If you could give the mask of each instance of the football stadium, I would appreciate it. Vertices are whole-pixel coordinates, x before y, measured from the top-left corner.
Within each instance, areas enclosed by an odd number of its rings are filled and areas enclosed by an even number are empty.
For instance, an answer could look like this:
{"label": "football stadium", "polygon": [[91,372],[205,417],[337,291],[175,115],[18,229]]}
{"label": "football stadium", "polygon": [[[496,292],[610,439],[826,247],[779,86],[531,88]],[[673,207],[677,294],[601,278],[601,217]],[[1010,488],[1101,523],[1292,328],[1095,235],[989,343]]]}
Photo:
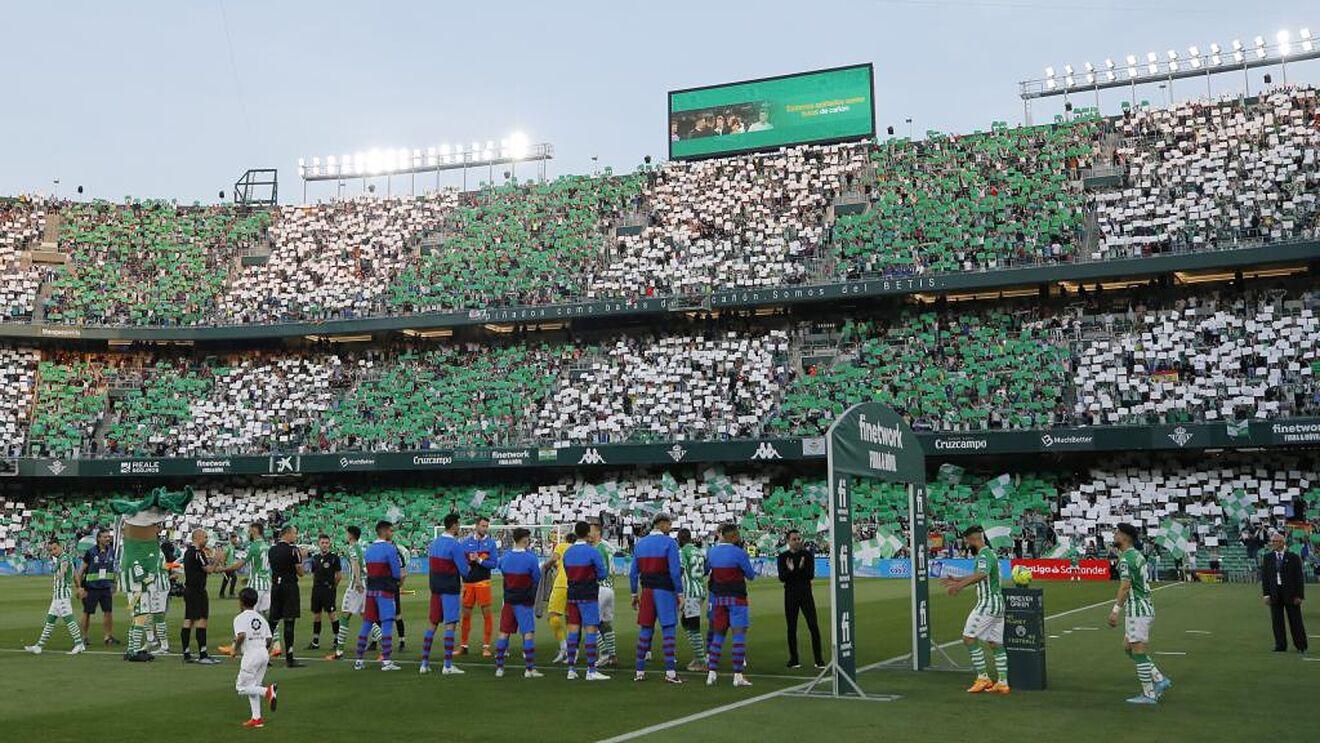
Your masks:
{"label": "football stadium", "polygon": [[2,50],[11,70],[0,147],[0,717],[7,740],[56,742],[152,735],[210,741],[274,735],[282,740],[775,740],[1236,740],[1319,732],[1316,589],[1320,574],[1320,55],[1310,4],[909,1],[726,8],[706,5],[459,8],[216,1],[117,8],[14,7]]}

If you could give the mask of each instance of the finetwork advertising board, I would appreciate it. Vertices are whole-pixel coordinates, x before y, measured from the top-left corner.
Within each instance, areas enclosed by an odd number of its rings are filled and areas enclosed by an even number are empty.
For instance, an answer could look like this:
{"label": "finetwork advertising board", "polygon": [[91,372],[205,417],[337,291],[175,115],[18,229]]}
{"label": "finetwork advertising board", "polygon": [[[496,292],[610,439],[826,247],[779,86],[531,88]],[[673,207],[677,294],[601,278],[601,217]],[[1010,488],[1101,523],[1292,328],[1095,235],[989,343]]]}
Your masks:
{"label": "finetwork advertising board", "polygon": [[789,145],[843,141],[874,137],[873,72],[871,64],[859,65],[669,92],[669,155],[671,159],[698,158],[776,148]]}

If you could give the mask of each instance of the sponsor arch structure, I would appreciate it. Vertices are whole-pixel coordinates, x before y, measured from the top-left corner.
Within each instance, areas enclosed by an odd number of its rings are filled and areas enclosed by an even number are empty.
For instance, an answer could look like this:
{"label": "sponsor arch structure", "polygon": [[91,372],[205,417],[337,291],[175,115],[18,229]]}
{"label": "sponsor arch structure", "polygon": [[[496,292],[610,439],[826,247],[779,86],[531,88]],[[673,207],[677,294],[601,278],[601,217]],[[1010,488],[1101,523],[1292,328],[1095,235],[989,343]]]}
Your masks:
{"label": "sponsor arch structure", "polygon": [[891,701],[898,696],[866,694],[857,683],[856,628],[854,593],[854,568],[853,491],[859,479],[866,478],[906,484],[908,493],[908,552],[913,564],[909,578],[911,597],[911,669],[920,670],[930,667],[931,659],[925,453],[919,440],[901,417],[892,408],[872,401],[850,406],[829,428],[826,437],[831,548],[830,595],[831,600],[832,658],[828,665],[800,694],[811,696],[846,697]]}

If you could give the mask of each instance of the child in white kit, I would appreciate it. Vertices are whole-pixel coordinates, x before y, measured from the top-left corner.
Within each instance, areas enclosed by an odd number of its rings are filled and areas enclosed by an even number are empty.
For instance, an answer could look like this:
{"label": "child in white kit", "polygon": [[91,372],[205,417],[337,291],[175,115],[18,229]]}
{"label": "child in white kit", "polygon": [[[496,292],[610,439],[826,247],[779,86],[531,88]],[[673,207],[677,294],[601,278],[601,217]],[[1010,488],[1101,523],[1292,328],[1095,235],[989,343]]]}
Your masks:
{"label": "child in white kit", "polygon": [[266,619],[254,609],[258,600],[256,589],[246,588],[239,592],[238,597],[242,611],[234,620],[234,641],[230,651],[231,656],[241,653],[242,657],[235,687],[238,694],[248,697],[251,708],[251,718],[242,725],[248,728],[264,728],[264,720],[261,713],[261,699],[265,698],[272,712],[277,708],[276,683],[263,687],[262,682],[269,663],[268,645],[272,637],[271,629]]}

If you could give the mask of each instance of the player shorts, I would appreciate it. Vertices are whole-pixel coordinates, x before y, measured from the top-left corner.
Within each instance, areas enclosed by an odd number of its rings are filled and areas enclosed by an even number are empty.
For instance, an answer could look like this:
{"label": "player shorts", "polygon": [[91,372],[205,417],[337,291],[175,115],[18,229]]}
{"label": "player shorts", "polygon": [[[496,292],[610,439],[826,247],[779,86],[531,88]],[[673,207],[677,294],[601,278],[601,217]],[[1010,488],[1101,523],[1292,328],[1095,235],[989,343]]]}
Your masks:
{"label": "player shorts", "polygon": [[732,627],[741,627],[745,628],[750,626],[750,615],[749,606],[744,599],[740,602],[726,598],[719,598],[710,596],[710,629],[715,632],[721,633]]}
{"label": "player shorts", "polygon": [[268,613],[271,605],[271,594],[270,589],[265,589],[263,590],[258,590],[258,599],[254,609],[261,613]]}
{"label": "player shorts", "polygon": [[962,636],[1002,645],[1005,620],[1003,615],[986,614],[974,611],[968,614],[963,631]]}
{"label": "player shorts", "polygon": [[184,618],[188,620],[196,620],[207,619],[209,616],[209,595],[203,590],[201,591],[185,591],[183,595],[185,609],[184,610]]}
{"label": "player shorts", "polygon": [[361,614],[365,603],[365,592],[357,590],[351,589],[346,590],[342,598],[340,608],[341,612],[348,614]]}
{"label": "player shorts", "polygon": [[706,602],[704,597],[685,596],[684,599],[681,614],[683,619],[701,618]]}
{"label": "player shorts", "polygon": [[128,602],[133,616],[138,616],[161,613],[165,612],[167,608],[168,590],[155,590],[147,589],[128,593]]}
{"label": "player shorts", "polygon": [[612,587],[603,585],[599,587],[598,597],[599,615],[600,622],[611,622],[614,620],[615,608],[615,593]]}
{"label": "player shorts", "polygon": [[583,626],[599,626],[600,622],[599,605],[597,601],[583,600],[568,601],[567,607],[566,620],[568,624]]}
{"label": "player shorts", "polygon": [[431,593],[429,617],[431,625],[457,623],[460,619],[460,594],[441,594]]}
{"label": "player shorts", "polygon": [[332,585],[323,585],[321,586],[313,586],[311,595],[310,610],[313,614],[325,612],[332,612],[336,610],[335,599],[336,588]]}
{"label": "player shorts", "polygon": [[270,591],[270,601],[269,620],[272,625],[272,630],[275,622],[285,619],[296,619],[300,617],[300,592],[297,583],[289,583],[285,585],[277,585]]}
{"label": "player shorts", "polygon": [[475,583],[466,583],[462,585],[461,606],[468,609],[478,606],[488,608],[492,606],[492,590],[490,581],[483,581]]}
{"label": "player shorts", "polygon": [[567,588],[559,588],[557,587],[552,589],[548,602],[547,610],[552,613],[557,613],[562,615],[566,613],[567,599]]}
{"label": "player shorts", "polygon": [[107,587],[105,588],[90,588],[86,589],[86,594],[82,599],[83,613],[90,615],[95,614],[98,606],[102,613],[108,614],[113,612],[113,589]]}
{"label": "player shorts", "polygon": [[362,616],[365,623],[381,623],[395,620],[396,614],[396,604],[392,595],[382,595],[378,596],[365,596]]}
{"label": "player shorts", "polygon": [[508,635],[523,635],[533,633],[535,629],[535,617],[534,608],[530,605],[522,605],[505,603],[502,608],[500,617],[499,632]]}
{"label": "player shorts", "polygon": [[675,626],[677,622],[677,595],[671,591],[642,587],[639,599],[639,606],[637,618],[638,626],[647,627],[653,626],[658,622],[663,627]]}
{"label": "player shorts", "polygon": [[241,694],[253,687],[262,686],[265,673],[269,664],[269,655],[263,645],[259,650],[255,649],[250,652],[246,650],[243,652],[235,685],[236,690]]}
{"label": "player shorts", "polygon": [[1145,616],[1134,616],[1128,615],[1125,619],[1124,627],[1125,629],[1124,635],[1126,642],[1134,644],[1144,644],[1149,642],[1150,631],[1154,617],[1149,615]]}
{"label": "player shorts", "polygon": [[51,602],[48,609],[48,615],[59,617],[67,616],[73,614],[71,598],[52,598]]}

